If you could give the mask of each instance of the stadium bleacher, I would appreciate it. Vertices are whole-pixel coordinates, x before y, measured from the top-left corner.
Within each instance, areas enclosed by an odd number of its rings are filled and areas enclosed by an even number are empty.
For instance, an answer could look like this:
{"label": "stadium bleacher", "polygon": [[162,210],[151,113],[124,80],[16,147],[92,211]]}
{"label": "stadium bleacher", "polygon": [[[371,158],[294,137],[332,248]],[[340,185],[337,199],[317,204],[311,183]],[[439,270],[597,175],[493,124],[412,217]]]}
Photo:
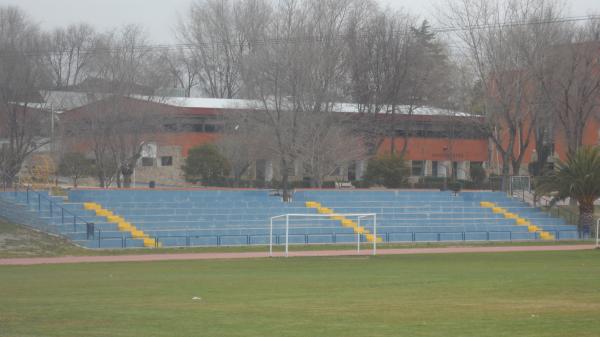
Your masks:
{"label": "stadium bleacher", "polygon": [[[560,240],[577,238],[576,226],[566,225],[563,219],[550,217],[547,213],[498,192],[463,192],[455,195],[451,192],[428,191],[308,190],[295,191],[292,203],[286,203],[266,190],[72,190],[66,199],[36,192],[0,193],[0,216],[16,222],[19,212],[26,212],[27,219],[42,230],[66,236],[79,245],[90,248],[117,248],[140,247],[257,245],[269,243],[270,217],[288,214],[318,214],[325,208],[329,217],[295,216],[289,220],[289,240],[290,244],[345,243],[356,242],[357,225],[345,226],[337,214],[375,213],[377,218],[377,237],[380,242],[457,241],[496,241],[556,239]],[[285,229],[280,219],[275,222],[273,238],[275,244],[281,244],[285,239]],[[361,238],[366,243],[374,238],[368,236],[373,227],[372,218],[364,218],[361,225],[365,231]],[[10,201],[16,202],[15,207],[8,207]],[[315,204],[322,206],[321,210],[310,206]]]}

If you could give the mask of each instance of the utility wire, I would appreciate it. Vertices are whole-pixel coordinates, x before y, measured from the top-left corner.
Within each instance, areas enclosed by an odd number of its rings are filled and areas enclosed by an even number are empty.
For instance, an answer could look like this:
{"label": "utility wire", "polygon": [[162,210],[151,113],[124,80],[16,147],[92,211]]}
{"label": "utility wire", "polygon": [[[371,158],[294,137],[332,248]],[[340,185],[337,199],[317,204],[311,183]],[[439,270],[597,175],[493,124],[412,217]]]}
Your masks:
{"label": "utility wire", "polygon": [[[106,47],[84,48],[78,50],[77,53],[82,56],[101,53],[126,52],[132,54],[136,52],[148,53],[153,52],[165,52],[183,49],[193,50],[200,47],[213,48],[226,45],[224,42],[215,42],[189,43],[163,44],[156,44],[122,47]],[[550,20],[526,21],[520,21],[469,26],[452,26],[433,28],[429,31],[433,33],[453,33],[462,31],[477,30],[536,25],[600,20],[600,15],[593,16],[577,16],[558,18]],[[316,43],[328,40],[341,40],[346,39],[350,36],[344,34],[327,37],[308,36],[292,38],[272,38],[255,40],[244,43],[228,43],[227,46],[238,47],[249,45],[266,45]],[[0,52],[0,56],[29,57],[59,55],[63,52],[52,50],[35,50],[20,52],[6,50]],[[356,36],[360,39],[366,39],[371,37],[365,34]],[[400,36],[404,36],[410,33],[406,31],[396,32]]]}

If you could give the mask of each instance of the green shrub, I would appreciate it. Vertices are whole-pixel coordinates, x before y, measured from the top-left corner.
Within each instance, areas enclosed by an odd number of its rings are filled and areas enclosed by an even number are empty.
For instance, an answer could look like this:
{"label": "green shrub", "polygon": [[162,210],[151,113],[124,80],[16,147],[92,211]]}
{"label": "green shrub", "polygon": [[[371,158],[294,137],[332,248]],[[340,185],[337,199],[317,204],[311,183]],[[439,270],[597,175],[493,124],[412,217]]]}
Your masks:
{"label": "green shrub", "polygon": [[368,165],[364,178],[364,179],[368,184],[377,185],[381,185],[387,188],[401,188],[405,183],[409,173],[405,160],[401,157],[392,155],[384,155],[370,159]]}
{"label": "green shrub", "polygon": [[471,179],[475,184],[480,185],[486,180],[487,176],[486,172],[482,165],[472,165],[470,169],[470,173]]}
{"label": "green shrub", "polygon": [[227,182],[227,177],[230,171],[230,166],[224,156],[220,154],[216,146],[209,144],[195,147],[190,150],[188,155],[182,168],[185,176],[186,181],[195,183],[200,182],[206,186],[225,186]]}

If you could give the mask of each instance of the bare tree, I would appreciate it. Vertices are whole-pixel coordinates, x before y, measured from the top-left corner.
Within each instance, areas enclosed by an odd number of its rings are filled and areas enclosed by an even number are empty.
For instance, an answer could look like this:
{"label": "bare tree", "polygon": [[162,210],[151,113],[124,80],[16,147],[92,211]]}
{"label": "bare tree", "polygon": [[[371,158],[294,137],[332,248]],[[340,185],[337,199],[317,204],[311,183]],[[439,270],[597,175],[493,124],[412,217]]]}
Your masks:
{"label": "bare tree", "polygon": [[198,0],[191,5],[189,17],[184,21],[180,22],[178,30],[180,40],[193,46],[191,50],[195,64],[193,64],[202,88],[209,97],[222,98],[232,98],[237,97],[242,89],[242,58],[250,52],[254,45],[258,43],[258,38],[263,37],[263,32],[269,17],[269,7],[266,1],[258,0]]}
{"label": "bare tree", "polygon": [[548,53],[546,65],[539,74],[541,89],[545,95],[545,99],[549,102],[548,106],[555,115],[557,124],[564,133],[568,152],[573,153],[583,145],[583,137],[586,124],[597,110],[600,105],[600,78],[598,74],[598,56],[600,52],[600,20],[590,20],[584,25],[562,25],[564,34],[557,39]]}
{"label": "bare tree", "polygon": [[[375,154],[385,137],[392,138],[390,152],[396,153],[395,143],[396,131],[401,126],[404,130],[404,144],[399,154],[405,154],[411,133],[412,118],[397,119],[395,115],[402,114],[412,115],[417,108],[426,104],[435,104],[446,99],[439,99],[440,94],[447,94],[447,90],[442,87],[448,83],[446,74],[448,66],[447,56],[442,43],[432,32],[427,21],[423,21],[419,27],[415,23],[415,19],[404,13],[381,9],[371,5],[365,20],[362,16],[353,19],[348,27],[348,45],[353,52],[348,57],[350,69],[350,94],[354,102],[358,104],[361,115],[359,129],[364,134],[370,153]],[[381,123],[381,118],[387,122]]]}
{"label": "bare tree", "polygon": [[148,137],[162,126],[163,107],[155,102],[161,100],[153,94],[163,83],[154,66],[159,56],[148,47],[143,31],[138,26],[126,26],[121,30],[105,35],[100,43],[104,46],[95,53],[91,67],[93,75],[80,88],[98,96],[97,101],[73,112],[69,120],[69,133],[74,137],[87,138],[95,158],[96,173],[100,186],[106,187],[116,180],[118,186],[129,187],[134,168],[140,157],[143,146]]}
{"label": "bare tree", "polygon": [[270,154],[268,150],[265,146],[270,140],[263,131],[263,125],[259,123],[252,117],[254,110],[245,110],[241,109],[224,113],[225,123],[225,129],[223,134],[217,142],[217,146],[222,155],[226,158],[230,165],[234,181],[234,185],[238,186],[244,176],[256,161],[266,159],[270,159]]}
{"label": "bare tree", "polygon": [[88,74],[88,69],[94,55],[94,50],[97,45],[97,35],[92,27],[87,24],[80,24],[76,25],[71,25],[65,28],[58,28],[50,33],[45,34],[45,40],[48,45],[45,60],[51,70],[54,84],[54,88],[59,89],[67,88],[78,84],[85,79]]}
{"label": "bare tree", "polygon": [[42,45],[39,30],[22,11],[14,7],[0,7],[0,142],[0,170],[4,184],[11,185],[15,177],[19,172],[25,159],[34,151],[48,142],[48,130],[43,128],[50,115],[40,107],[39,90],[47,85],[48,77],[42,62]]}
{"label": "bare tree", "polygon": [[170,52],[166,52],[160,56],[157,66],[165,68],[164,70],[172,80],[172,86],[176,88],[183,88],[185,97],[191,97],[192,89],[196,87],[200,84],[199,73],[200,66],[199,59],[194,56],[193,52],[180,46],[176,51]]}
{"label": "bare tree", "polygon": [[303,142],[301,146],[301,161],[304,165],[304,170],[311,179],[311,187],[322,187],[324,179],[351,162],[364,159],[367,155],[361,138],[351,133],[350,130],[341,123],[328,123],[323,121],[323,118],[312,118],[308,121],[311,127],[302,129],[308,133],[302,136]]}
{"label": "bare tree", "polygon": [[[539,60],[538,55],[547,46],[537,44],[530,38],[537,35],[531,31],[538,23],[554,18],[557,14],[552,3],[544,0],[528,1],[515,0],[506,2],[475,0],[464,0],[457,2],[448,2],[446,14],[447,23],[466,28],[457,34],[466,46],[466,55],[472,63],[485,96],[485,113],[487,117],[490,137],[502,158],[503,187],[508,189],[508,177],[512,168],[513,174],[518,174],[525,153],[533,137],[533,131],[538,122],[539,102],[539,88],[533,68]],[[543,34],[537,33],[538,39]]]}
{"label": "bare tree", "polygon": [[[317,168],[326,166],[321,156],[311,142],[317,140],[324,141],[331,138],[328,134],[329,127],[335,126],[333,117],[335,104],[343,95],[339,84],[345,79],[346,69],[345,58],[349,50],[345,46],[341,37],[347,28],[348,21],[357,8],[355,1],[308,1],[282,0],[277,3],[267,30],[266,41],[272,41],[258,48],[245,58],[244,73],[244,80],[250,96],[258,101],[257,111],[254,115],[255,121],[263,126],[264,132],[271,141],[268,146],[273,156],[279,163],[284,199],[289,200],[289,178],[297,161],[306,159],[305,155],[310,154],[311,165],[315,170],[315,180],[319,181],[323,170]],[[324,122],[315,128],[315,119]]]}

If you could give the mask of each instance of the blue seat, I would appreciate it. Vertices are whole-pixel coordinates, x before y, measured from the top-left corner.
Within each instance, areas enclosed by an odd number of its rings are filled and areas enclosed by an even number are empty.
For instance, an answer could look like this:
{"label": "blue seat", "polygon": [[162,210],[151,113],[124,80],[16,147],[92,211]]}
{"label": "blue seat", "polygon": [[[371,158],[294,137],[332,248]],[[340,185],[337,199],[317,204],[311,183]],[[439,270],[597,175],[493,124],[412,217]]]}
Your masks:
{"label": "blue seat", "polygon": [[[40,198],[52,200],[52,204],[31,202],[27,204],[28,196],[26,192],[0,193],[0,199],[6,200],[13,199],[26,206],[30,213],[38,217],[42,224],[40,228],[65,235],[77,243],[89,248],[143,247],[142,240],[133,239],[129,233],[119,231],[116,224],[83,208],[82,202],[95,202],[121,216],[164,246],[262,245],[268,243],[271,217],[286,214],[317,214],[316,210],[305,206],[305,201],[316,201],[338,213],[375,213],[377,217],[377,234],[387,242],[432,241],[538,240],[539,234],[528,232],[527,227],[518,225],[514,219],[507,219],[502,215],[480,206],[480,201],[491,201],[561,239],[577,238],[576,228],[540,210],[498,192],[463,192],[457,195],[450,192],[428,191],[303,190],[295,192],[292,203],[283,203],[280,198],[271,196],[268,190],[72,190],[67,200],[42,193]],[[292,217],[289,221],[290,244],[302,244],[351,243],[357,240],[352,228],[342,227],[340,221],[326,217]],[[285,220],[280,218],[273,222],[274,240],[280,244],[285,235]],[[94,238],[87,241],[86,222],[94,223]],[[372,218],[363,218],[359,224],[372,231],[374,226]],[[69,215],[62,214],[61,206]],[[101,238],[100,247],[97,238],[98,234]],[[34,199],[30,192],[28,200]]]}

